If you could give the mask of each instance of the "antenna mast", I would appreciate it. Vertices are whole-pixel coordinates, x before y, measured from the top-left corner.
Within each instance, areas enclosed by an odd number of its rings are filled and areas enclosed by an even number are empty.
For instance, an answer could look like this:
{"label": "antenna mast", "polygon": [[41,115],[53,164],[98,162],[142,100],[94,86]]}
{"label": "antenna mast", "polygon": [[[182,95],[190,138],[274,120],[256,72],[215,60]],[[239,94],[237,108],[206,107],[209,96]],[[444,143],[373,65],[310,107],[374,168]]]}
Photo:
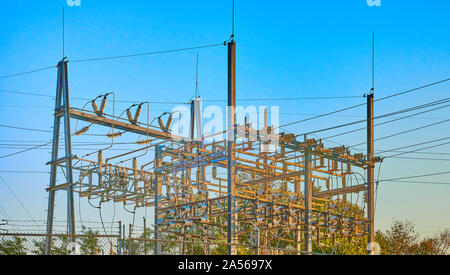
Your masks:
{"label": "antenna mast", "polygon": [[63,55],[62,57],[64,60],[65,56],[65,16],[64,5],[62,8],[62,51]]}

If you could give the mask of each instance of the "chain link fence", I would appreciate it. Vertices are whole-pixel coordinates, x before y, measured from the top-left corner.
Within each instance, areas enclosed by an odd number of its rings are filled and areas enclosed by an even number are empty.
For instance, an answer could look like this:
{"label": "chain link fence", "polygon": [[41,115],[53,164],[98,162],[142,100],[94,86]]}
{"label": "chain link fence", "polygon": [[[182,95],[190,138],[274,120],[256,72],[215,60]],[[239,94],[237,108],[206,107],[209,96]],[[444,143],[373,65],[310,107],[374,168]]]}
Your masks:
{"label": "chain link fence", "polygon": [[[51,255],[228,255],[230,249],[237,255],[293,255],[312,254],[301,251],[304,247],[297,248],[296,243],[282,238],[262,239],[258,241],[254,234],[247,236],[241,235],[231,247],[227,242],[226,233],[219,233],[206,236],[194,231],[190,232],[160,232],[156,235],[154,229],[146,227],[145,220],[143,225],[130,225],[126,226],[120,222],[106,224],[94,222],[85,222],[77,229],[78,235],[72,237],[65,232],[65,222],[55,222],[55,232],[51,237]],[[45,234],[45,221],[22,221],[4,220],[4,224],[0,224],[0,255],[46,255],[46,242],[49,235]],[[324,254],[331,254],[330,251],[315,249],[316,252],[320,251]],[[329,244],[333,250],[334,244]]]}
{"label": "chain link fence", "polygon": [[[71,241],[71,236],[67,235],[51,235],[52,248],[51,249],[51,255],[115,255],[119,254],[120,240],[120,236],[96,235],[77,235],[73,237],[75,241]],[[46,240],[49,235],[43,234],[17,233],[0,233],[0,255],[45,255]]]}
{"label": "chain link fence", "polygon": [[[134,237],[128,238],[112,235],[78,235],[74,236],[75,242],[71,242],[71,236],[67,235],[52,235],[51,240],[52,242],[51,255],[155,255],[158,250],[158,255],[227,255],[229,246],[226,242],[220,241],[183,240],[182,237],[170,236],[164,236],[158,240],[150,238]],[[46,255],[45,250],[46,240],[48,235],[44,234],[16,233],[0,233],[0,255]],[[237,244],[232,246],[233,250],[239,255],[297,255],[306,253],[289,248],[263,247],[257,247],[252,244]]]}

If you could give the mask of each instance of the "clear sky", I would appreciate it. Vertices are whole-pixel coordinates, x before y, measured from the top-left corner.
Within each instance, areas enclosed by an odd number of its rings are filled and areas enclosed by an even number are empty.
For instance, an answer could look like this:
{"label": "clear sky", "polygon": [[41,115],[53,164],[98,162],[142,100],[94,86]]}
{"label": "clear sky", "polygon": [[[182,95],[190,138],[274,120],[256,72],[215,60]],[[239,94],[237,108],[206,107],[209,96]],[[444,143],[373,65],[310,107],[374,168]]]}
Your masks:
{"label": "clear sky", "polygon": [[[281,109],[281,124],[365,102],[363,95],[371,88],[371,54],[372,32],[376,32],[376,99],[385,96],[448,78],[450,74],[450,2],[446,0],[381,0],[381,7],[369,7],[365,0],[277,1],[236,0],[237,79],[237,98],[254,98],[360,96],[352,99],[276,101]],[[65,54],[70,60],[119,55],[221,43],[229,38],[231,30],[231,1],[155,1],[81,0],[81,7],[68,7],[65,0],[15,0],[2,2],[0,12],[0,76],[56,65],[62,57],[61,8],[65,5]],[[93,98],[102,93],[115,91],[118,100],[185,102],[194,95],[196,51],[98,62],[68,64],[71,97]],[[377,190],[376,227],[383,230],[395,219],[410,219],[421,233],[430,234],[450,226],[450,185],[382,182]],[[4,90],[51,95],[55,94],[56,68],[14,78],[0,79],[0,125],[47,130],[51,130],[53,98],[9,93]],[[45,164],[50,158],[49,148],[45,147],[0,160],[0,174],[36,220],[45,220],[47,203],[45,189],[48,183],[48,174],[11,173],[17,171],[49,172]],[[408,154],[406,159],[390,159],[383,162],[379,178],[386,179],[450,171],[450,145],[423,151],[431,154]],[[226,47],[214,47],[198,51],[200,59],[200,94],[205,99],[226,99]],[[450,90],[449,82],[375,104],[375,116],[446,98]],[[52,133],[29,131],[0,127],[0,156],[49,141]],[[376,150],[386,150],[450,136],[449,123],[443,124],[376,142]],[[449,109],[444,109],[376,128],[375,137],[382,137],[443,120],[449,117]],[[344,113],[288,127],[289,131],[302,132],[318,129],[365,118],[365,108],[358,108]],[[0,205],[12,219],[31,219],[5,185],[0,181]],[[364,131],[355,134],[337,137],[331,141],[349,145],[364,142]],[[83,199],[80,203],[83,220],[98,220],[98,212]],[[171,109],[174,104],[151,104],[152,118]],[[60,193],[57,203],[57,220],[65,219],[64,195]],[[450,182],[450,175],[446,175],[414,179],[414,181]],[[114,206],[106,205],[104,211],[105,220],[112,220]],[[129,213],[117,208],[116,219],[130,219]],[[72,105],[81,108],[85,101],[73,100]],[[357,127],[322,133],[327,136]],[[117,109],[124,110],[128,104],[118,102]],[[444,160],[419,160],[410,158],[428,158]],[[138,211],[137,219],[144,215],[143,209]],[[77,198],[77,220],[80,215]],[[0,219],[7,214],[0,212]]]}

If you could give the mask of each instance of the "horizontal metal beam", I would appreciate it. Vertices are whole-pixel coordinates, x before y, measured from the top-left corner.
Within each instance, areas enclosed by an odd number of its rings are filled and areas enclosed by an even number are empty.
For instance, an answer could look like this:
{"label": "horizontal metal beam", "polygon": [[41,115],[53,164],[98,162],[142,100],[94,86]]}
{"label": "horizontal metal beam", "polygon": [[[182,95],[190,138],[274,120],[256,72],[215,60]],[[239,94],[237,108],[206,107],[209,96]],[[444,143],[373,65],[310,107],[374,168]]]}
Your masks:
{"label": "horizontal metal beam", "polygon": [[183,138],[173,135],[170,133],[165,132],[128,123],[99,116],[92,114],[72,109],[70,110],[71,118],[80,120],[95,124],[113,128],[134,133],[141,135],[148,135],[149,137],[167,140],[174,139],[183,139]]}
{"label": "horizontal metal beam", "polygon": [[313,195],[313,197],[318,197],[316,198],[325,197],[329,197],[334,196],[351,193],[355,193],[368,190],[367,189],[367,184],[363,184],[359,185],[347,187],[331,190],[319,192],[315,192]]}
{"label": "horizontal metal beam", "polygon": [[63,190],[72,185],[72,183],[64,183],[66,184],[59,185],[49,188],[46,189],[47,192],[52,191],[54,191]]}
{"label": "horizontal metal beam", "polygon": [[244,184],[255,184],[267,182],[272,182],[276,180],[292,178],[292,177],[296,177],[303,174],[304,172],[305,171],[301,171],[297,172],[285,174],[280,175],[267,178],[264,178],[247,182]]}

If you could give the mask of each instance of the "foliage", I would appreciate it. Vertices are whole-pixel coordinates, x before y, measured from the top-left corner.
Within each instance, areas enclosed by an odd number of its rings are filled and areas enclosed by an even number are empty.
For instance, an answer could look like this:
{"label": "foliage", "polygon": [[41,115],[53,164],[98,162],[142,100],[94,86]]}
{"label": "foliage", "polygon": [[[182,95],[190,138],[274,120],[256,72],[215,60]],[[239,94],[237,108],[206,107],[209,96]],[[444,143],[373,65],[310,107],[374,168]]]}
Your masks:
{"label": "foliage", "polygon": [[25,238],[16,237],[15,236],[13,240],[2,239],[0,243],[0,255],[26,255],[27,251],[24,245],[24,244],[26,240]]}
{"label": "foliage", "polygon": [[82,234],[89,236],[84,238],[79,239],[78,244],[79,242],[80,247],[80,251],[82,255],[95,255],[99,254],[100,251],[98,251],[99,243],[99,239],[95,236],[100,234],[98,233],[100,232],[96,232],[83,226]]}
{"label": "foliage", "polygon": [[448,229],[433,237],[428,237],[424,239],[420,240],[416,233],[414,224],[408,221],[394,221],[390,228],[384,233],[380,231],[376,231],[376,241],[381,245],[381,253],[384,255],[448,255],[450,247],[450,230]]}

